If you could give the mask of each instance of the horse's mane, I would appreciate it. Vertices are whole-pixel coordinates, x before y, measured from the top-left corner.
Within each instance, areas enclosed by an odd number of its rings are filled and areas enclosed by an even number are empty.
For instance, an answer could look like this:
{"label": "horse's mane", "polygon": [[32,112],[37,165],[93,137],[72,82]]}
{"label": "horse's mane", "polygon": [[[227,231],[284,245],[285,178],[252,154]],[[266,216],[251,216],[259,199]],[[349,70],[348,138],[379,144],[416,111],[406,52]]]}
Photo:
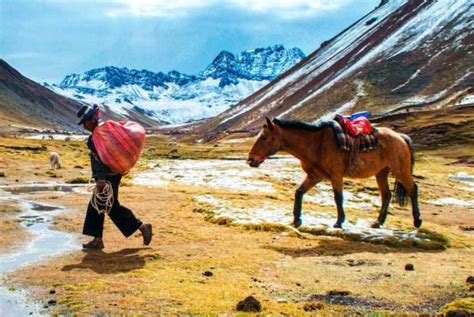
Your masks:
{"label": "horse's mane", "polygon": [[281,127],[286,128],[292,128],[311,131],[318,131],[326,127],[332,127],[334,123],[333,121],[326,121],[318,120],[317,122],[313,123],[309,123],[301,121],[291,120],[283,120],[275,118],[274,120],[273,118],[273,123],[274,123]]}

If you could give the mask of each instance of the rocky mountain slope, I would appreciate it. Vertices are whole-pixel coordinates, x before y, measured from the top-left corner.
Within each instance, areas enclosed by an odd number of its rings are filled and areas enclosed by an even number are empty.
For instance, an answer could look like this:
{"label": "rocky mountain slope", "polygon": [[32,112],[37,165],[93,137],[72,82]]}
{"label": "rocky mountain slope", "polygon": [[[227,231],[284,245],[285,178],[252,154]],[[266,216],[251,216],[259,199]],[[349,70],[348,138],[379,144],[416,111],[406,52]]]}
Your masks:
{"label": "rocky mountain slope", "polygon": [[76,113],[81,106],[79,102],[58,95],[37,83],[26,78],[0,58],[0,122],[1,130],[6,130],[8,125],[20,123],[24,125],[29,125],[37,127],[42,127],[62,129],[65,128],[77,129],[77,120]]}
{"label": "rocky mountain slope", "polygon": [[265,48],[258,48],[254,50],[242,52],[236,55],[226,51],[222,51],[205,70],[196,75],[188,75],[175,71],[166,73],[115,67],[111,66],[91,70],[81,74],[67,75],[59,85],[45,85],[50,89],[71,98],[89,103],[97,103],[106,105],[109,109],[119,115],[127,117],[130,111],[138,112],[151,119],[163,124],[168,123],[179,123],[212,117],[224,111],[241,100],[264,86],[304,58],[304,54],[299,48],[285,49],[281,44]]}
{"label": "rocky mountain slope", "polygon": [[310,121],[331,117],[335,112],[346,113],[368,110],[374,115],[381,115],[403,111],[426,110],[473,103],[474,27],[474,3],[469,0],[383,0],[379,6],[333,38],[325,42],[315,51],[289,71],[227,111],[193,128],[193,132],[245,130],[255,131],[259,129],[265,116]]}

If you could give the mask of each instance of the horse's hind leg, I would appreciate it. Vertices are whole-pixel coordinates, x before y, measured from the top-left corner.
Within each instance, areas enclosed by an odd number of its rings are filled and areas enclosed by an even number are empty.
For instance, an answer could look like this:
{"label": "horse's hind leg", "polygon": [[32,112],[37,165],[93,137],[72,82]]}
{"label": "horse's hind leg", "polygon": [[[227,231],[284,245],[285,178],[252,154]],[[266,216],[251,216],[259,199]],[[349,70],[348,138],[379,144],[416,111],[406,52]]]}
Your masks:
{"label": "horse's hind leg", "polygon": [[388,175],[391,170],[387,167],[379,172],[376,176],[377,183],[379,188],[382,204],[378,218],[372,225],[372,228],[380,228],[384,223],[386,219],[387,213],[391,198],[391,193],[388,182]]}
{"label": "horse's hind leg", "polygon": [[422,220],[420,214],[418,203],[418,187],[415,183],[412,175],[400,175],[395,174],[397,181],[399,181],[410,198],[412,206],[412,213],[414,221],[414,225],[417,229],[422,225]]}
{"label": "horse's hind leg", "polygon": [[311,177],[307,176],[303,182],[296,191],[295,194],[295,199],[293,212],[294,218],[293,224],[295,228],[298,228],[302,223],[301,216],[302,204],[302,200],[305,193],[313,187],[319,182],[319,180]]}
{"label": "horse's hind leg", "polygon": [[421,227],[422,223],[422,218],[421,220],[420,213],[418,203],[418,188],[417,184],[413,182],[413,189],[411,195],[410,194],[412,205],[412,212],[414,220],[414,226],[417,228]]}
{"label": "horse's hind leg", "polygon": [[335,179],[331,179],[332,187],[333,185],[334,197],[337,209],[337,220],[335,224],[334,225],[335,228],[342,228],[342,224],[345,220],[345,215],[343,207],[343,181],[342,176],[341,178]]}

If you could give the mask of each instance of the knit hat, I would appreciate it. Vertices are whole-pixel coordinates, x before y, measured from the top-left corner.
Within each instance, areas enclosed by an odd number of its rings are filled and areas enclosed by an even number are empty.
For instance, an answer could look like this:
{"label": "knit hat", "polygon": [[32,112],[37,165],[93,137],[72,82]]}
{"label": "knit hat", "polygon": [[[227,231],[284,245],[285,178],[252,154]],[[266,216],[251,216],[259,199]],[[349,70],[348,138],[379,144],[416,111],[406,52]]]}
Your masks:
{"label": "knit hat", "polygon": [[85,120],[92,119],[98,122],[99,118],[99,107],[97,104],[93,104],[92,108],[88,106],[83,106],[77,114],[77,116],[81,119],[79,123],[77,124],[79,125],[83,124]]}

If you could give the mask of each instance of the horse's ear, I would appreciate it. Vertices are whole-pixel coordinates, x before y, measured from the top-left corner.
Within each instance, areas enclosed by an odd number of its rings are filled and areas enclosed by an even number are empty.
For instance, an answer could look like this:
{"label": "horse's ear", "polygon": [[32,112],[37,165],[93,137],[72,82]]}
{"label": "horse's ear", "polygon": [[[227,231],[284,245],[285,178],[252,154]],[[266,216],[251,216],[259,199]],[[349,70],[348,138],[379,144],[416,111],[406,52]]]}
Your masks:
{"label": "horse's ear", "polygon": [[274,126],[271,120],[267,117],[266,118],[266,124],[270,131],[273,131],[274,130]]}

